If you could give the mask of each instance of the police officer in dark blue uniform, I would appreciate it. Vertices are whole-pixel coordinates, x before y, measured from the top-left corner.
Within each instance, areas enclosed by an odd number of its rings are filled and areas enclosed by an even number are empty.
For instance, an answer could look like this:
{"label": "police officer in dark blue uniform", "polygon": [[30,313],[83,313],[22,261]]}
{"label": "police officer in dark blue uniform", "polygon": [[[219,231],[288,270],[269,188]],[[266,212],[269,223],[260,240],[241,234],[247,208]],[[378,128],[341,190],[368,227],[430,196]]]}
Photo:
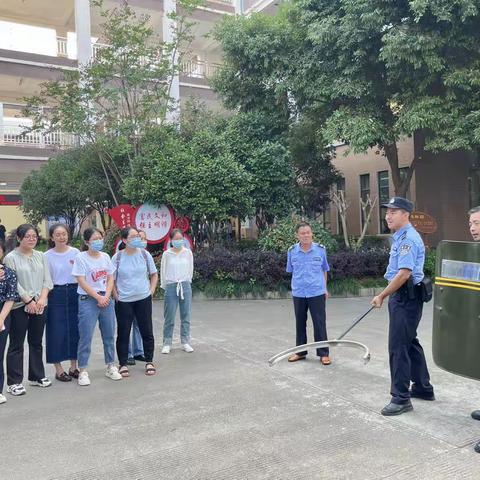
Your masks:
{"label": "police officer in dark blue uniform", "polygon": [[[480,206],[476,206],[478,207],[473,208],[468,212],[469,216],[469,229],[471,234],[474,241],[480,242]],[[476,410],[471,413],[472,418],[476,420],[480,420],[480,410]],[[480,441],[474,446],[474,450],[478,453],[480,453]]]}
{"label": "police officer in dark blue uniform", "polygon": [[409,220],[410,214],[413,210],[413,204],[407,198],[395,197],[383,206],[387,208],[386,219],[388,226],[394,233],[389,262],[385,276],[389,284],[379,295],[373,298],[371,305],[380,308],[385,298],[389,297],[388,305],[389,313],[389,356],[391,380],[391,402],[382,409],[381,413],[386,416],[397,415],[413,410],[411,397],[427,400],[435,400],[423,349],[417,337],[417,328],[421,318],[423,306],[422,285],[424,278],[423,268],[425,257],[425,249],[422,239]]}
{"label": "police officer in dark blue uniform", "polygon": [[[308,310],[311,314],[314,330],[314,341],[327,340],[326,321],[327,275],[329,269],[325,246],[313,242],[313,235],[311,227],[308,223],[302,222],[297,227],[297,237],[299,242],[291,247],[288,251],[286,272],[292,273],[292,292],[296,322],[296,345],[302,345],[307,343],[306,327]],[[329,348],[317,348],[317,353],[323,365],[330,365]],[[308,352],[304,351],[290,356],[287,361],[292,362],[305,359]]]}

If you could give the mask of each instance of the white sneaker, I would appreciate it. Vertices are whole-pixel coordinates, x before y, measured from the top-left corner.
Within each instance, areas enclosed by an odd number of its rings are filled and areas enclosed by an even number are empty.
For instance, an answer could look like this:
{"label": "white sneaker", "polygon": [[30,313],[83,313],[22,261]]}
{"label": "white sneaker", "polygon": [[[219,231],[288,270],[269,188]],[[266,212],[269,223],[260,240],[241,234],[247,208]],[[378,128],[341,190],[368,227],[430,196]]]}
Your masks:
{"label": "white sneaker", "polygon": [[83,371],[79,373],[78,381],[78,385],[81,386],[88,386],[92,383],[91,382],[89,378],[89,375],[87,371]]}
{"label": "white sneaker", "polygon": [[118,368],[114,365],[109,365],[107,367],[105,375],[109,378],[113,380],[120,380],[123,378],[121,374],[118,372]]}
{"label": "white sneaker", "polygon": [[14,396],[18,396],[26,394],[26,391],[23,385],[21,384],[12,384],[14,385],[9,385],[7,388],[7,392],[13,395]]}
{"label": "white sneaker", "polygon": [[162,354],[169,354],[171,350],[171,346],[169,345],[164,345],[162,349]]}
{"label": "white sneaker", "polygon": [[2,394],[0,394],[0,404],[2,404],[7,402],[7,398]]}
{"label": "white sneaker", "polygon": [[194,349],[187,343],[183,344],[182,343],[183,350],[188,353],[190,353],[194,352]]}
{"label": "white sneaker", "polygon": [[29,381],[29,384],[33,386],[43,387],[44,388],[49,387],[53,384],[51,382],[48,378],[44,378],[37,381]]}

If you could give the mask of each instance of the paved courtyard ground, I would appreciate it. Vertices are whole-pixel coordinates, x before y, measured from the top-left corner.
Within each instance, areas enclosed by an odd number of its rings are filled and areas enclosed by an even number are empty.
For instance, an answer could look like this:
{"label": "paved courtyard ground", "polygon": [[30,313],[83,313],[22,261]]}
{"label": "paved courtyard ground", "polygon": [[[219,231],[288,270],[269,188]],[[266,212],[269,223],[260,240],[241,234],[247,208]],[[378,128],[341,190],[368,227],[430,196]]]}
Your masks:
{"label": "paved courtyard ground", "polygon": [[[56,382],[48,389],[28,388],[27,395],[17,398],[9,396],[7,404],[0,406],[0,478],[7,480],[101,480],[193,479],[198,480],[259,479],[388,479],[403,480],[480,479],[480,455],[473,452],[471,444],[480,438],[480,423],[470,419],[470,410],[480,407],[480,383],[446,373],[434,366],[431,357],[431,304],[427,305],[419,333],[427,353],[437,397],[435,402],[414,401],[414,412],[393,418],[384,418],[378,412],[389,399],[386,308],[371,313],[348,337],[366,343],[371,349],[372,361],[364,366],[358,350],[339,348],[332,350],[333,366],[322,367],[312,353],[307,361],[291,364],[284,361],[271,368],[266,364],[269,356],[294,345],[294,325],[290,300],[254,301],[194,302],[192,355],[175,348],[169,356],[160,354],[157,344],[157,376],[149,379],[143,375],[142,364],[132,368],[130,378],[115,383],[103,376],[103,358],[98,332],[90,372],[92,386],[86,387]],[[330,337],[337,335],[368,305],[368,299],[333,299],[328,302],[328,325]],[[160,344],[162,302],[155,303],[156,338]]]}

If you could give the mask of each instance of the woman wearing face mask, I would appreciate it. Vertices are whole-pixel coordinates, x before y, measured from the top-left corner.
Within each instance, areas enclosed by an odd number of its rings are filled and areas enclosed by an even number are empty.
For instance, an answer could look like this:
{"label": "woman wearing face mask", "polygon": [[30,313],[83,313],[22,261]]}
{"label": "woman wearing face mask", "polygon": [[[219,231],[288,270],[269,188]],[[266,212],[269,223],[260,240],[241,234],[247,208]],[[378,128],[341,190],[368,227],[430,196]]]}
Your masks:
{"label": "woman wearing face mask", "polygon": [[78,384],[83,387],[91,384],[87,368],[90,355],[93,335],[98,320],[102,337],[106,370],[105,375],[112,380],[118,380],[123,379],[114,364],[115,356],[114,336],[115,332],[115,319],[114,304],[111,298],[113,286],[113,276],[114,268],[108,255],[102,251],[104,244],[103,233],[95,228],[88,228],[83,235],[86,250],[79,254],[75,260],[72,273],[78,281],[79,323],[78,364],[79,371]]}
{"label": "woman wearing face mask", "polygon": [[14,304],[11,314],[11,320],[7,358],[7,374],[8,392],[15,396],[26,394],[23,382],[24,341],[28,331],[29,359],[29,369],[28,378],[30,385],[42,387],[51,387],[51,381],[45,377],[42,342],[46,318],[46,311],[48,293],[53,287],[46,258],[42,252],[34,250],[38,240],[38,232],[34,226],[29,224],[21,224],[16,231],[16,237],[18,246],[5,257],[5,265],[14,270],[17,276],[17,289],[21,300]]}
{"label": "woman wearing face mask", "polygon": [[130,226],[121,230],[121,238],[126,247],[113,256],[112,260],[115,270],[115,281],[114,294],[116,301],[115,308],[118,326],[117,351],[120,366],[119,373],[125,377],[130,376],[127,364],[130,333],[133,322],[136,318],[142,339],[146,364],[145,369],[145,375],[154,375],[156,371],[153,363],[154,343],[152,320],[152,300],[158,281],[158,273],[152,257],[145,249],[145,245],[138,231]]}
{"label": "woman wearing face mask", "polygon": [[179,305],[181,323],[180,334],[183,351],[190,353],[194,351],[190,344],[190,328],[192,293],[191,284],[193,276],[193,256],[191,250],[184,246],[184,240],[182,231],[178,229],[174,229],[170,234],[170,248],[163,253],[161,261],[161,288],[165,290],[164,309],[163,354],[169,354],[171,349],[175,318],[177,308]]}
{"label": "woman wearing face mask", "polygon": [[17,285],[17,276],[13,270],[4,266],[1,262],[3,258],[5,249],[4,242],[0,240],[0,268],[3,274],[0,280],[0,404],[6,403],[7,399],[3,394],[4,378],[4,356],[10,325],[10,318],[9,314],[14,304],[14,300],[18,300]]}
{"label": "woman wearing face mask", "polygon": [[[49,306],[47,314],[46,333],[46,351],[47,363],[54,364],[56,372],[55,378],[61,382],[69,382],[74,378],[78,378],[79,372],[77,368],[78,333],[78,306],[77,283],[76,279],[72,274],[72,270],[75,259],[80,252],[77,248],[69,246],[69,231],[67,226],[60,222],[51,226],[49,230],[49,243],[51,248],[45,253],[54,287],[49,296]],[[70,360],[70,367],[68,375],[64,370],[60,362]]]}
{"label": "woman wearing face mask", "polygon": [[[138,324],[136,319],[133,320],[129,344],[128,353],[127,365],[131,366],[135,365],[137,360],[144,362],[146,361],[144,353],[143,343],[141,334],[139,329]],[[147,242],[146,233],[142,230],[137,230],[142,242],[141,245],[144,250],[147,246]],[[119,251],[123,250],[127,247],[122,239],[118,248]]]}

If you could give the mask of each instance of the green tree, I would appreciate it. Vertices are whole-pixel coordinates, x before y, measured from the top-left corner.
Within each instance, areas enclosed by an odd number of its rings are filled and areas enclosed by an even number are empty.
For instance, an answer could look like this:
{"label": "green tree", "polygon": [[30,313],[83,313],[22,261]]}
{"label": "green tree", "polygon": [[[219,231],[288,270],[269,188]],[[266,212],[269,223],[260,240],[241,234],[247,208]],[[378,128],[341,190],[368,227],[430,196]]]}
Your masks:
{"label": "green tree", "polygon": [[34,171],[23,181],[20,191],[22,199],[22,209],[31,223],[37,224],[49,216],[59,216],[64,218],[70,229],[72,235],[76,226],[84,219],[88,212],[85,197],[79,196],[77,168],[70,156],[66,154],[54,158],[44,165],[38,171]]}
{"label": "green tree", "polygon": [[[112,205],[113,200],[108,189],[102,180],[103,176],[99,160],[95,155],[95,151],[89,146],[65,152],[51,159],[37,171],[33,171],[23,182],[20,191],[22,198],[22,208],[28,218],[36,224],[50,216],[64,217],[70,229],[72,235],[77,227],[92,210],[98,211],[104,223],[104,209]],[[107,228],[106,223],[102,227]]]}
{"label": "green tree", "polygon": [[[304,117],[315,118],[327,141],[343,140],[356,152],[364,152],[371,147],[378,146],[390,164],[396,195],[405,195],[415,168],[426,150],[476,149],[480,139],[479,119],[480,115],[480,3],[476,0],[400,0],[393,2],[374,0],[297,0],[272,19],[262,20],[257,16],[247,19],[227,19],[215,32],[225,52],[226,60],[224,68],[215,81],[215,85],[229,107],[242,109],[275,107],[278,116],[286,112],[295,119]],[[398,163],[398,140],[410,136],[416,136],[417,149],[407,174],[402,177]]]}
{"label": "green tree", "polygon": [[210,242],[215,241],[215,231],[218,223],[234,216],[245,217],[253,214],[253,204],[251,196],[251,176],[225,149],[221,141],[212,130],[206,129],[196,132],[190,141],[185,141],[175,127],[163,126],[152,132],[146,137],[142,150],[142,155],[137,158],[133,173],[124,183],[125,194],[136,203],[148,202],[156,204],[170,204],[179,214],[188,215],[193,221],[194,232],[198,237],[201,231],[205,232]]}
{"label": "green tree", "polygon": [[[63,78],[43,84],[39,95],[26,99],[28,105],[27,112],[34,120],[34,129],[70,132],[76,135],[80,144],[90,144],[95,148],[106,182],[114,202],[118,204],[121,200],[120,194],[124,176],[132,172],[135,157],[139,154],[141,139],[149,129],[165,121],[166,113],[177,108],[170,94],[171,81],[178,70],[181,48],[185,48],[191,38],[190,31],[193,22],[187,21],[187,15],[196,4],[197,0],[179,0],[177,4],[181,13],[166,14],[176,23],[172,42],[163,42],[151,27],[150,18],[145,15],[138,15],[125,3],[120,7],[100,11],[104,20],[101,37],[104,46],[98,49],[92,63],[79,66],[79,70],[62,72]],[[95,6],[102,7],[102,1],[94,1]]]}

